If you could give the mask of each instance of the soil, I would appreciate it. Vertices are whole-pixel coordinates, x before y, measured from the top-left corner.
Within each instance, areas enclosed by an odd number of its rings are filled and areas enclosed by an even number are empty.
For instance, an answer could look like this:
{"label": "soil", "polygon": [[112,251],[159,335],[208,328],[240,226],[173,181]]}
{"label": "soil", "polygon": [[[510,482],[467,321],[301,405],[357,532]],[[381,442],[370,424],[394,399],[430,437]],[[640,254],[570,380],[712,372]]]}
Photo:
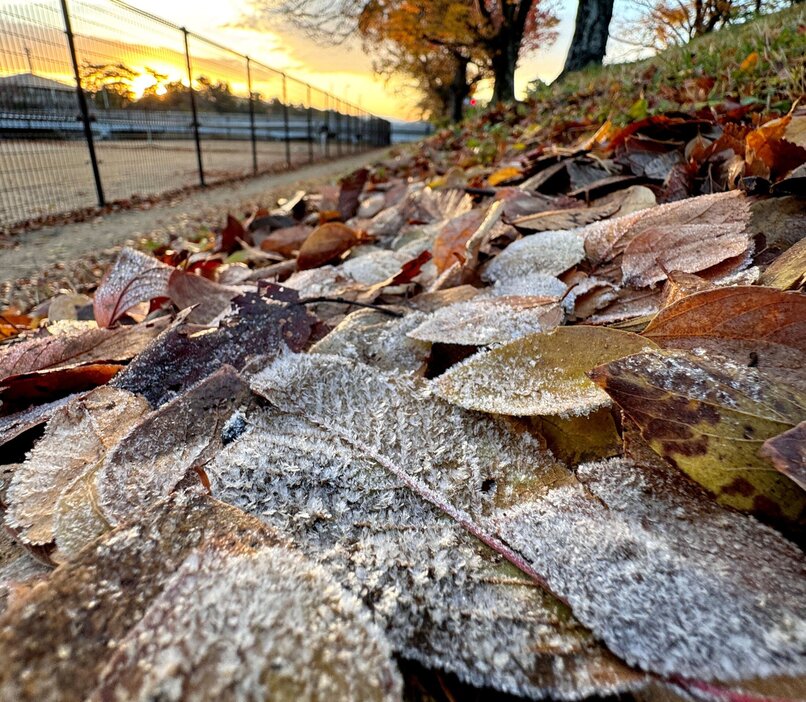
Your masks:
{"label": "soil", "polygon": [[229,185],[215,186],[158,203],[106,214],[89,221],[42,228],[13,236],[9,248],[0,249],[0,307],[12,305],[24,312],[61,290],[85,292],[95,286],[104,269],[115,257],[122,245],[135,245],[144,238],[162,241],[174,235],[189,236],[201,229],[220,226],[228,212],[243,217],[256,206],[274,206],[278,198],[290,195],[300,189],[310,191],[382,156],[386,150],[376,150],[317,164],[281,174],[263,176]]}

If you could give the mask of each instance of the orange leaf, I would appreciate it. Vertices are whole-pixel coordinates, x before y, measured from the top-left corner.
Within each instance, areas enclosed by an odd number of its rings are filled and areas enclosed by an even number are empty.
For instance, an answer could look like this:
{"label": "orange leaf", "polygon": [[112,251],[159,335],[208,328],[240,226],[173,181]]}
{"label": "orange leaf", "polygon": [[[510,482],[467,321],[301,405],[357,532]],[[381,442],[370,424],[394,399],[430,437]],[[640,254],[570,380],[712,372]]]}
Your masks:
{"label": "orange leaf", "polygon": [[740,71],[749,71],[755,68],[760,58],[758,52],[753,51],[742,61],[739,67]]}
{"label": "orange leaf", "polygon": [[434,254],[434,264],[441,274],[459,260],[463,260],[465,253],[465,245],[484,219],[484,209],[475,209],[453,218],[444,226],[434,240],[432,250]]}
{"label": "orange leaf", "polygon": [[337,260],[354,246],[367,238],[343,223],[331,222],[320,226],[307,237],[299,251],[297,262],[298,270],[304,270],[318,267]]}
{"label": "orange leaf", "polygon": [[512,180],[522,175],[522,172],[520,168],[509,166],[500,169],[491,174],[488,178],[488,182],[490,186],[496,186],[508,181]]}

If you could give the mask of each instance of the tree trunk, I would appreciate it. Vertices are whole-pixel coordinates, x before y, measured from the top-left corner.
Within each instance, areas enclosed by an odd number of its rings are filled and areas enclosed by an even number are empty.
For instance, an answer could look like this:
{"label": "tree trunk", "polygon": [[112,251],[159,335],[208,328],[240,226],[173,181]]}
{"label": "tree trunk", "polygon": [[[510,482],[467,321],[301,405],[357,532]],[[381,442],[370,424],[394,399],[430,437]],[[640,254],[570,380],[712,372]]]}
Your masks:
{"label": "tree trunk", "polygon": [[456,123],[461,121],[463,117],[464,107],[464,100],[470,95],[470,87],[467,80],[467,69],[469,62],[468,58],[460,57],[455,57],[456,64],[454,73],[454,77],[451,86],[451,112],[450,117],[452,122]]}
{"label": "tree trunk", "polygon": [[614,0],[579,0],[574,36],[565,63],[563,74],[582,69],[591,64],[601,65],[605,54],[613,8]]}
{"label": "tree trunk", "polygon": [[491,61],[494,79],[494,85],[492,103],[515,102],[515,85],[514,76],[519,54],[520,38],[510,37],[493,53]]}

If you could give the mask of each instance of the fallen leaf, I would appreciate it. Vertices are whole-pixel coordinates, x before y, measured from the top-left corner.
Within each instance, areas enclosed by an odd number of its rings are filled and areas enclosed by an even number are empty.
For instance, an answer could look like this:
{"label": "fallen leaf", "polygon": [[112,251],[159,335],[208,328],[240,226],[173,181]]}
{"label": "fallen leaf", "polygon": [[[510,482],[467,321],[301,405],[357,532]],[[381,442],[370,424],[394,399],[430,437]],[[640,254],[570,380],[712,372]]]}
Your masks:
{"label": "fallen leaf", "polygon": [[[401,679],[387,643],[379,629],[371,622],[369,612],[356,598],[343,590],[323,568],[311,564],[299,553],[280,546],[254,547],[254,541],[247,546],[213,546],[183,560],[162,593],[150,604],[142,619],[120,640],[88,700],[95,702],[123,697],[145,699],[164,697],[166,689],[182,689],[182,699],[235,701],[245,699],[306,700],[331,699],[391,702],[401,699]],[[189,651],[187,641],[194,641]]]}
{"label": "fallen leaf", "polygon": [[788,368],[795,372],[802,368],[804,360],[803,352],[806,347],[806,296],[758,286],[733,286],[697,292],[681,299],[660,311],[644,330],[643,335],[662,347],[684,349],[704,348],[730,357],[737,362],[762,368]]}
{"label": "fallen leaf", "polygon": [[101,363],[89,363],[79,366],[43,370],[32,373],[10,376],[2,380],[0,386],[0,395],[5,411],[11,408],[17,410],[29,407],[34,404],[50,402],[73,393],[79,393],[106,384],[125,367],[119,364]]}
{"label": "fallen leaf", "polygon": [[760,455],[768,459],[776,469],[798,484],[802,489],[806,490],[806,421],[803,421],[793,428],[779,435],[766,440],[760,451]]}
{"label": "fallen leaf", "polygon": [[[748,199],[742,192],[735,191],[697,197],[649,208],[618,218],[589,225],[580,231],[585,243],[585,251],[592,262],[597,264],[617,258],[639,235],[645,235],[640,247],[633,249],[635,255],[644,255],[636,262],[652,267],[658,258],[667,270],[680,270],[684,272],[697,272],[736,254],[721,250],[722,243],[729,244],[730,251],[741,248],[740,254],[748,248],[749,238],[745,232],[751,218]],[[676,265],[678,257],[670,244],[663,238],[667,232],[672,240],[696,247],[699,241],[707,257],[701,260],[685,261],[688,265]],[[662,272],[651,268],[643,273],[650,273],[655,280],[663,280]]]}
{"label": "fallen leaf", "polygon": [[272,232],[260,242],[260,249],[264,251],[277,253],[287,257],[295,255],[313,230],[313,228],[303,224],[275,230]]}
{"label": "fallen leaf", "polygon": [[36,445],[27,460],[15,473],[8,492],[8,506],[6,522],[26,543],[45,544],[52,542],[54,537],[54,509],[60,494],[86,466],[93,465],[103,458],[107,451],[150,410],[146,401],[125,391],[109,387],[101,387],[57,410],[48,424],[43,437]]}
{"label": "fallen leaf", "polygon": [[803,676],[802,644],[805,637],[794,622],[803,622],[806,582],[802,576],[804,558],[798,547],[755,520],[718,506],[676,470],[662,464],[635,464],[619,458],[577,466],[576,474],[585,489],[570,484],[550,491],[545,497],[497,511],[491,520],[501,536],[546,576],[552,588],[568,600],[576,616],[626,662],[660,675],[714,681],[711,690],[720,693],[711,699],[749,699],[727,696],[723,683],[775,676]]}
{"label": "fallen leaf", "polygon": [[745,57],[742,61],[739,66],[739,70],[747,72],[755,68],[760,58],[758,52],[754,51]]}
{"label": "fallen leaf", "polygon": [[487,180],[490,186],[495,187],[507,182],[515,180],[524,174],[520,168],[513,166],[508,166],[497,170],[488,176]]}
{"label": "fallen leaf", "polygon": [[609,397],[585,375],[592,369],[602,363],[655,347],[654,343],[637,335],[605,328],[581,326],[559,327],[552,332],[532,334],[475,355],[453,367],[434,381],[434,390],[442,398],[461,407],[490,413],[519,416],[552,415],[567,417],[586,415],[609,405]]}
{"label": "fallen leaf", "polygon": [[564,315],[558,302],[549,298],[508,296],[494,297],[479,297],[470,300],[450,304],[434,311],[415,328],[408,333],[411,338],[426,342],[482,346],[510,341],[532,333],[551,330],[562,322]]}
{"label": "fallen leaf", "polygon": [[328,334],[310,349],[310,353],[336,355],[362,362],[383,370],[397,370],[403,372],[417,372],[424,368],[430,351],[430,344],[410,337],[408,333],[422,323],[426,315],[420,312],[413,312],[401,318],[394,318],[373,310],[359,310],[348,315]]}
{"label": "fallen leaf", "polygon": [[749,174],[776,180],[806,161],[806,148],[790,141],[786,141],[786,133],[792,122],[792,114],[772,120],[749,132],[746,137],[746,158]]}
{"label": "fallen leaf", "polygon": [[167,320],[156,320],[146,323],[113,329],[103,329],[80,327],[56,334],[30,339],[0,349],[0,382],[11,376],[29,374],[50,369],[68,368],[88,364],[103,362],[121,362],[129,360],[144,350],[153,339],[167,327]]}
{"label": "fallen leaf", "polygon": [[225,226],[220,231],[216,236],[215,241],[214,251],[229,254],[240,248],[240,241],[246,241],[251,243],[251,235],[249,230],[245,229],[239,220],[228,214]]}
{"label": "fallen leaf", "polygon": [[368,169],[364,168],[360,168],[340,180],[340,186],[337,209],[339,210],[342,220],[346,221],[355,216],[359,206],[359,197],[368,179],[369,173]]}
{"label": "fallen leaf", "polygon": [[357,244],[365,240],[359,233],[344,224],[337,222],[330,222],[317,227],[305,240],[300,249],[297,259],[297,266],[298,270],[312,269],[338,260],[344,254]]}
{"label": "fallen leaf", "polygon": [[483,272],[484,280],[506,283],[510,280],[539,274],[557,276],[570,269],[584,259],[583,239],[574,231],[549,231],[531,235],[509,245],[505,250],[492,260]]}
{"label": "fallen leaf", "polygon": [[466,244],[484,220],[485,213],[483,209],[473,209],[446,222],[440,229],[434,240],[432,251],[437,271],[442,273],[457,261],[464,263],[466,255]]}
{"label": "fallen leaf", "polygon": [[794,427],[806,413],[806,396],[792,388],[751,368],[726,361],[717,364],[706,357],[679,351],[656,351],[632,355],[595,368],[590,375],[640,428],[642,436],[654,451],[679,468],[714,495],[719,503],[777,521],[784,519],[796,523],[806,518],[806,495],[791,481],[770,467],[757,453],[765,441]]}
{"label": "fallen leaf", "polygon": [[620,454],[622,442],[610,409],[602,408],[584,416],[559,417],[555,416],[543,416],[533,417],[531,426],[545,438],[549,449],[561,460],[570,465],[575,465],[581,462],[613,457]]}
{"label": "fallen leaf", "polygon": [[785,251],[766,268],[759,278],[759,284],[783,290],[789,290],[803,287],[806,283],[806,238],[803,238]]}
{"label": "fallen leaf", "polygon": [[[624,249],[621,267],[626,284],[643,287],[665,279],[667,270],[677,270],[688,273],[703,271],[732,257],[741,257],[751,251],[751,241],[745,230],[750,214],[746,199],[735,200],[729,208],[724,199],[702,208],[705,203],[694,203],[693,199],[671,204],[680,206],[667,221],[650,225],[646,222],[633,224],[631,230],[642,230],[630,238]],[[652,213],[653,209],[637,214]]]}
{"label": "fallen leaf", "polygon": [[[491,504],[502,495],[495,482],[506,482],[557,483],[571,478],[528,435],[517,433],[491,419],[467,413],[429,396],[425,384],[378,372],[352,360],[323,356],[296,355],[283,358],[255,378],[254,387],[273,405],[250,415],[250,429],[206,467],[214,495],[264,517],[369,603],[397,654],[455,674],[467,682],[534,697],[560,693],[589,694],[639,685],[642,679],[608,656],[561,605],[515,569],[501,564],[498,556],[411,489],[409,475],[436,500],[442,497],[462,511]],[[293,472],[283,467],[288,461],[299,467]]]}
{"label": "fallen leaf", "polygon": [[250,358],[257,355],[274,356],[283,346],[299,352],[306,344],[318,319],[308,312],[304,305],[267,300],[254,292],[233,299],[231,313],[225,314],[217,328],[200,329],[191,325],[180,324],[163,333],[114,379],[114,386],[143,395],[155,409],[227,364],[240,371]]}
{"label": "fallen leaf", "polygon": [[173,269],[150,256],[125,247],[121,252],[113,266],[104,276],[94,296],[94,314],[99,327],[109,327],[132,307],[142,302],[147,302],[158,297],[167,297],[168,280]]}
{"label": "fallen leaf", "polygon": [[243,293],[243,290],[235,287],[221,285],[198,275],[180,270],[174,270],[169,277],[167,291],[171,300],[180,311],[192,306],[195,307],[186,318],[187,322],[198,324],[206,324],[211,322],[230,307],[231,300]]}

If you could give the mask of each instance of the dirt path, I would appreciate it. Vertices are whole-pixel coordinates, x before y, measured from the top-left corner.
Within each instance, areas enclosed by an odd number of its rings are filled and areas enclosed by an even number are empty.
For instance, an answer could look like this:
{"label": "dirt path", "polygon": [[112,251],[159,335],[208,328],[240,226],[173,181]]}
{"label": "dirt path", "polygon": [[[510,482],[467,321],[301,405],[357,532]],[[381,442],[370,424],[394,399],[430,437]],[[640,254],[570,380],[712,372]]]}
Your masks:
{"label": "dirt path", "polygon": [[0,306],[15,304],[27,307],[63,288],[79,291],[97,276],[99,266],[104,266],[114,255],[117,248],[145,237],[164,238],[174,234],[187,235],[203,227],[220,225],[227,211],[241,216],[256,205],[273,206],[278,197],[288,196],[298,189],[311,190],[382,156],[386,150],[378,150],[302,168],[291,172],[265,176],[231,185],[214,187],[157,204],[148,209],[135,209],[111,213],[86,222],[48,227],[15,236],[15,247],[0,250]]}

